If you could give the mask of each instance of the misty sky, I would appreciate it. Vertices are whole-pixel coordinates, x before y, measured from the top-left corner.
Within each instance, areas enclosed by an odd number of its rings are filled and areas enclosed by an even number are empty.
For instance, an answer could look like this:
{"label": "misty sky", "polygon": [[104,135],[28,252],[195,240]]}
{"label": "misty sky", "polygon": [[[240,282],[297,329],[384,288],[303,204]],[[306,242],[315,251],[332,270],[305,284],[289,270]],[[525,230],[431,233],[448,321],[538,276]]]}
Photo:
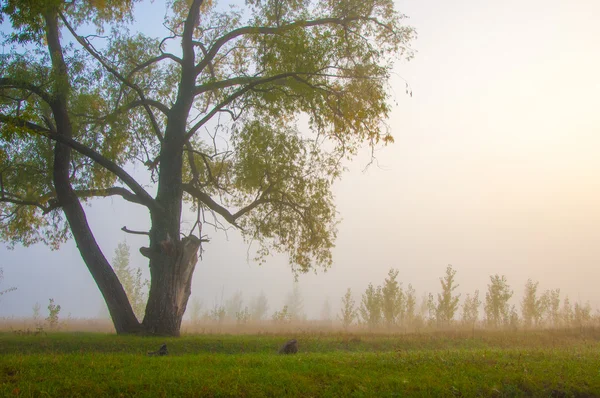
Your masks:
{"label": "misty sky", "polygon": [[[308,316],[317,317],[327,296],[336,310],[347,287],[352,288],[357,301],[369,282],[381,284],[390,267],[398,268],[405,287],[410,281],[419,294],[439,291],[439,280],[449,263],[456,269],[460,292],[485,291],[490,274],[505,274],[518,297],[528,277],[540,281],[540,289],[561,288],[561,298],[568,294],[572,301],[590,301],[594,308],[600,307],[597,283],[600,278],[600,23],[600,2],[596,0],[541,0],[486,2],[471,0],[398,0],[398,9],[411,18],[407,21],[419,31],[413,46],[418,52],[412,61],[397,63],[391,85],[394,108],[389,123],[397,143],[377,151],[378,164],[362,172],[369,159],[367,150],[349,166],[349,171],[334,188],[341,222],[331,270],[299,277]],[[0,247],[0,265],[5,271],[0,290],[14,285],[19,289],[0,298],[0,316],[29,316],[36,301],[46,306],[50,297],[75,317],[96,317],[101,311],[103,299],[72,241],[55,253],[42,246],[9,250]],[[294,281],[285,255],[274,256],[263,267],[247,261],[247,247],[234,230],[227,237],[221,232],[213,233],[194,275],[192,295],[202,300],[206,308],[242,289],[246,301],[263,290],[269,299],[269,314],[280,308]],[[132,263],[147,271],[147,264],[137,250],[147,239],[121,233],[122,225],[139,231],[149,227],[145,209],[115,198],[95,202],[87,209],[90,222],[107,257],[112,258],[116,244],[126,238],[132,249]],[[157,2],[144,6],[142,29],[162,23],[163,8]],[[413,90],[412,98],[404,94],[405,79]]]}

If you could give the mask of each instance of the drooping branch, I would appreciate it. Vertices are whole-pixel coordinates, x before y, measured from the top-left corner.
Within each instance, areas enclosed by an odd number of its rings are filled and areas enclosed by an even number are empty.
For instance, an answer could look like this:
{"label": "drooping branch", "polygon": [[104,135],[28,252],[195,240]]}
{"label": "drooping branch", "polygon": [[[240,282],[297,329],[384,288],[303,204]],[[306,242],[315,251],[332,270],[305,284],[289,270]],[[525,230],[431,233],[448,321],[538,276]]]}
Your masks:
{"label": "drooping branch", "polygon": [[237,211],[233,216],[234,219],[237,219],[242,216],[248,213],[258,206],[258,205],[268,203],[269,201],[270,200],[266,199],[266,195],[268,194],[272,187],[268,187],[260,196],[260,197],[252,202],[246,206]]}
{"label": "drooping branch", "polygon": [[47,134],[48,137],[69,146],[78,152],[90,158],[118,177],[137,195],[140,200],[139,203],[143,204],[153,211],[162,211],[161,206],[138,184],[136,180],[123,169],[115,163],[85,145],[81,144],[70,138],[65,137],[58,134],[53,133],[51,134]]}
{"label": "drooping branch", "polygon": [[272,202],[267,196],[271,191],[272,185],[268,187],[253,201],[251,203],[232,214],[229,210],[219,204],[207,194],[190,183],[185,183],[183,186],[184,191],[197,199],[205,205],[211,210],[220,215],[228,222],[238,228],[240,227],[236,224],[236,220],[248,213],[261,204]]}
{"label": "drooping branch", "polygon": [[239,228],[236,223],[236,218],[225,208],[219,204],[207,194],[196,187],[192,184],[188,183],[184,183],[182,186],[183,190],[200,201],[210,209],[223,217],[226,221],[235,226]]}
{"label": "drooping branch", "polygon": [[[10,203],[23,206],[34,206],[40,208],[45,215],[52,211],[61,207],[60,203],[53,194],[47,194],[40,196],[39,201],[21,199],[16,196],[3,191],[1,191],[0,202]],[[143,204],[141,199],[133,193],[122,187],[108,187],[110,188],[96,189],[74,190],[74,193],[80,198],[106,197],[111,196],[120,196],[124,199],[132,203]]]}

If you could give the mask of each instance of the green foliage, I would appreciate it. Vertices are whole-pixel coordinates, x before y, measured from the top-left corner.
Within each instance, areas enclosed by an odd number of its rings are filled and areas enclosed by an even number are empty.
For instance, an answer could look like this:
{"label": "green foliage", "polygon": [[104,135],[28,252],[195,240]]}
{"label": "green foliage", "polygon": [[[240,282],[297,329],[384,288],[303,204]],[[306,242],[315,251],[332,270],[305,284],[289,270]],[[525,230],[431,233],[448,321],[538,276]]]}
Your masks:
{"label": "green foliage", "polygon": [[542,297],[546,311],[547,321],[550,325],[554,327],[558,327],[561,325],[560,306],[560,289],[552,289],[546,291]]}
{"label": "green foliage", "polygon": [[[289,252],[290,263],[294,272],[305,272],[309,270],[312,258],[318,264],[331,264],[331,250],[336,232],[336,223],[331,190],[331,178],[337,174],[335,159],[325,158],[319,151],[314,142],[302,138],[298,132],[274,129],[274,123],[265,124],[253,121],[232,134],[232,144],[236,152],[231,170],[235,175],[232,184],[242,196],[236,199],[232,198],[231,203],[238,206],[248,203],[257,191],[268,192],[268,198],[264,197],[264,203],[251,214],[240,221],[240,226],[246,231],[245,235],[248,240],[264,241],[256,259],[265,258],[272,250]],[[298,216],[304,221],[298,224]],[[270,217],[271,214],[277,214],[277,217]],[[269,244],[263,239],[268,238]]]}
{"label": "green foliage", "polygon": [[220,324],[225,320],[226,316],[226,310],[224,306],[215,304],[213,308],[209,313],[209,319]]}
{"label": "green foliage", "polygon": [[454,295],[453,292],[459,285],[455,283],[456,270],[452,269],[452,265],[447,265],[446,274],[440,281],[442,289],[442,293],[438,293],[437,298],[437,306],[436,310],[438,322],[444,325],[449,325],[453,319],[458,308],[459,302],[460,294]]}
{"label": "green foliage", "polygon": [[573,313],[573,324],[579,327],[582,328],[587,325],[588,321],[589,323],[592,318],[591,313],[591,306],[589,302],[584,303],[586,304],[575,303]]}
{"label": "green foliage", "polygon": [[56,330],[58,327],[59,319],[59,315],[61,310],[61,306],[54,303],[54,299],[50,297],[48,307],[48,317],[46,318],[46,322],[47,322],[50,330]]}
{"label": "green foliage", "polygon": [[572,324],[574,317],[573,308],[567,295],[564,300],[562,309],[561,310],[561,320],[563,325],[567,326]]}
{"label": "green foliage", "polygon": [[[247,8],[236,6],[225,10],[212,1],[202,1],[193,34],[196,89],[192,93],[180,77],[185,73],[177,56],[165,53],[164,41],[135,32],[128,24],[135,20],[134,7],[136,0],[107,0],[71,2],[60,0],[8,0],[1,5],[2,16],[9,19],[13,30],[8,34],[14,42],[29,43],[31,50],[25,53],[17,47],[1,58],[1,90],[0,163],[5,196],[11,199],[0,204],[3,215],[12,215],[2,221],[0,237],[4,242],[29,244],[42,242],[55,248],[71,236],[56,204],[52,176],[54,142],[47,137],[54,125],[50,104],[55,93],[65,94],[74,140],[121,167],[129,162],[147,165],[153,173],[161,171],[154,166],[163,145],[162,137],[175,129],[188,137],[193,151],[184,157],[183,181],[219,199],[221,205],[240,209],[258,199],[259,204],[236,221],[247,240],[261,243],[256,257],[260,262],[274,250],[288,252],[293,272],[306,272],[315,266],[329,267],[337,223],[330,184],[342,174],[341,158],[353,155],[363,144],[376,145],[394,141],[384,122],[389,112],[387,83],[395,57],[412,55],[409,45],[415,30],[402,24],[405,17],[397,12],[391,0],[303,2],[247,2]],[[71,183],[82,200],[99,195],[118,181],[115,174],[91,160],[87,152],[73,151]],[[73,35],[65,28],[61,43],[66,69],[59,72],[63,83],[57,84],[56,61],[48,57],[47,25],[64,17],[61,23],[76,32],[79,27],[91,23],[100,33],[110,26],[110,35],[90,39]],[[170,30],[181,36],[192,1],[168,1],[166,23]],[[186,125],[167,117],[167,110],[183,95],[191,105],[182,119],[193,120]],[[187,190],[184,199],[192,201],[196,210],[214,209],[211,203]],[[160,157],[164,166],[188,150],[182,143],[178,155]],[[214,125],[206,125],[216,114],[233,116]],[[310,131],[299,132],[299,120],[308,120]],[[207,136],[196,133],[202,128],[214,129]]]}
{"label": "green foliage", "polygon": [[438,307],[434,299],[434,294],[430,293],[424,296],[423,300],[425,304],[427,312],[427,320],[430,326],[439,325]]}
{"label": "green foliage", "polygon": [[462,310],[462,321],[466,324],[474,327],[478,319],[479,315],[479,308],[481,304],[481,300],[479,298],[479,290],[475,290],[472,296],[469,294],[467,294],[463,303]]}
{"label": "green foliage", "polygon": [[530,327],[534,325],[539,326],[544,315],[546,305],[543,297],[538,297],[537,290],[539,282],[534,282],[529,278],[525,286],[525,290],[521,305],[521,309],[522,319],[525,327]]}
{"label": "green foliage", "polygon": [[247,324],[250,318],[250,311],[249,313],[248,307],[244,307],[244,309],[235,313],[237,314],[235,314],[237,324],[240,325]]}
{"label": "green foliage", "polygon": [[376,289],[371,282],[362,297],[361,304],[359,310],[362,321],[371,329],[379,326],[382,320],[382,289],[379,285]]}
{"label": "green foliage", "polygon": [[44,15],[54,12],[62,12],[72,17],[78,25],[86,22],[95,24],[100,33],[103,29],[103,25],[107,22],[121,22],[131,20],[131,11],[136,0],[101,0],[74,2],[66,2],[62,0],[7,0],[2,3],[0,10],[2,17],[8,17],[14,30],[8,37],[10,41],[24,44],[29,43],[42,43],[44,39],[45,27]]}
{"label": "green foliage", "polygon": [[405,309],[406,307],[405,318],[405,322],[404,322],[406,326],[413,326],[417,316],[416,309],[416,294],[415,290],[410,282],[405,292],[405,298],[406,302]]}
{"label": "green foliage", "polygon": [[351,288],[348,288],[345,294],[342,298],[342,307],[338,316],[338,319],[342,322],[342,326],[346,329],[353,324],[355,320],[358,316],[358,312],[356,308],[355,301],[352,296]]}
{"label": "green foliage", "polygon": [[484,308],[487,322],[490,327],[498,327],[502,325],[508,325],[510,322],[510,309],[507,301],[512,297],[513,293],[508,284],[505,276],[494,275],[490,277],[491,282],[488,286],[488,291],[486,292],[486,296]]}
{"label": "green foliage", "polygon": [[388,327],[394,326],[398,322],[402,322],[405,314],[405,299],[401,284],[396,280],[399,272],[398,270],[390,269],[388,273],[388,276],[385,280],[382,290],[382,312],[384,321]]}
{"label": "green foliage", "polygon": [[283,324],[290,323],[292,320],[292,314],[290,313],[287,305],[284,305],[281,311],[275,311],[273,315],[272,314],[272,319],[275,323],[279,324]]}
{"label": "green foliage", "polygon": [[142,320],[144,316],[146,305],[149,286],[149,281],[143,278],[141,269],[139,267],[134,269],[130,266],[130,248],[126,242],[120,242],[115,250],[113,261],[113,268],[125,291],[135,314],[138,319]]}

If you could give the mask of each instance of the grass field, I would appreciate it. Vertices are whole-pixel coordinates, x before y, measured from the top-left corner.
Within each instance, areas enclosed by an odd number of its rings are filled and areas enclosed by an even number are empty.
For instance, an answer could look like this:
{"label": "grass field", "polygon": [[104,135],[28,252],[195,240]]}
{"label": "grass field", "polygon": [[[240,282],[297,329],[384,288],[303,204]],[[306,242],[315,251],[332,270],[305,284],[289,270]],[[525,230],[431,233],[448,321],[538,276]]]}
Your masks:
{"label": "grass field", "polygon": [[[314,333],[241,335],[189,335],[178,338],[135,337],[88,333],[64,333],[19,336],[13,333],[0,333],[0,396],[100,397],[143,396],[175,397],[180,396],[453,396],[572,396],[579,397],[600,396],[600,329],[557,331],[517,332],[441,333],[430,334],[390,335]],[[297,355],[277,355],[278,347],[291,337],[298,339],[300,351]],[[145,352],[158,349],[163,342],[168,344],[169,356],[149,357]]]}

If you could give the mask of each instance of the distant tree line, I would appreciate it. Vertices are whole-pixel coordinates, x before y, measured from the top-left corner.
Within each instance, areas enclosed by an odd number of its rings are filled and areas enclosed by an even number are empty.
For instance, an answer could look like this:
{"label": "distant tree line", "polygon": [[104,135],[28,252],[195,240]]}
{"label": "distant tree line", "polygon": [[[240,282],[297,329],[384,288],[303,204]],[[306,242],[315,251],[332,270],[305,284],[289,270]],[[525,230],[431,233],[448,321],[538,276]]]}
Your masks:
{"label": "distant tree line", "polygon": [[[336,319],[343,328],[362,327],[370,330],[379,329],[417,331],[426,329],[475,328],[501,329],[583,327],[595,321],[600,322],[600,313],[593,314],[590,303],[571,302],[568,296],[561,300],[560,289],[552,289],[542,292],[538,290],[539,282],[528,279],[525,284],[524,294],[518,306],[509,304],[514,293],[504,275],[491,275],[484,298],[478,289],[471,293],[467,293],[461,303],[461,294],[455,292],[459,285],[456,280],[457,271],[449,264],[443,277],[439,278],[441,291],[435,295],[431,293],[423,294],[419,301],[415,290],[410,283],[405,287],[398,278],[399,271],[391,267],[382,285],[369,284],[357,303],[349,287],[341,300],[341,309]],[[235,323],[242,325],[249,323],[268,322],[283,324],[306,321],[303,298],[299,285],[295,283],[281,308],[270,309],[266,295],[262,291],[245,305],[242,292],[238,291],[225,301],[223,297],[207,310],[199,299],[193,298],[188,312],[191,324],[210,323]],[[138,319],[143,319],[149,283],[142,278],[141,269],[129,267],[129,246],[123,241],[117,247],[113,261],[115,270],[127,294]],[[322,326],[332,326],[334,321],[330,301],[326,298],[321,313]]]}
{"label": "distant tree line", "polygon": [[456,270],[448,264],[444,277],[440,278],[441,292],[435,296],[431,293],[423,295],[419,306],[414,288],[410,284],[404,289],[398,279],[399,270],[390,269],[382,285],[374,286],[371,282],[362,295],[358,306],[353,298],[351,289],[347,290],[341,301],[342,307],[338,318],[344,328],[348,328],[353,325],[362,326],[372,330],[377,328],[400,329],[417,331],[423,329],[473,328],[478,327],[497,329],[583,327],[595,321],[600,322],[600,314],[593,315],[590,302],[572,304],[567,296],[561,303],[560,289],[552,289],[539,293],[537,281],[527,280],[524,294],[519,307],[508,304],[514,293],[504,276],[492,275],[482,302],[479,289],[466,295],[461,305],[460,295],[454,292],[459,286],[456,282]]}

